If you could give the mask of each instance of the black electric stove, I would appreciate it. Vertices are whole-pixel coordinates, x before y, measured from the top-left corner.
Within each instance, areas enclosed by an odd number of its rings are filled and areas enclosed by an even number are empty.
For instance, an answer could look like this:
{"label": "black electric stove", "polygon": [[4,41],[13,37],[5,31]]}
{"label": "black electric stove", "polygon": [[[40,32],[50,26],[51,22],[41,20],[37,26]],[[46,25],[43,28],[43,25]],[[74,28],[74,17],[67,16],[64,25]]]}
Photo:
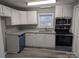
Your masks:
{"label": "black electric stove", "polygon": [[55,32],[56,30],[56,46],[72,46],[72,43],[73,35],[70,31],[71,23],[71,19],[67,18],[68,19],[64,18],[57,18],[56,21]]}

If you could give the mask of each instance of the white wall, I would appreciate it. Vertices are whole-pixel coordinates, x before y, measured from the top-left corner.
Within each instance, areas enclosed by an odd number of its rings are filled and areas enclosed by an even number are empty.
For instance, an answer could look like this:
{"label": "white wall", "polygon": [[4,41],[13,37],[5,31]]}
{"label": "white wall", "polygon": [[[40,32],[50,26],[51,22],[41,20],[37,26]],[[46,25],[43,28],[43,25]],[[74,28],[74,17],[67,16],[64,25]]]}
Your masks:
{"label": "white wall", "polygon": [[73,40],[73,53],[75,53],[78,58],[79,56],[79,5],[75,6],[74,7],[74,13],[73,17],[73,21],[72,25],[73,23],[72,30],[74,31],[72,31],[74,36],[72,37],[74,37]]}
{"label": "white wall", "polygon": [[1,17],[0,20],[0,58],[6,57],[5,56],[4,48],[3,41],[2,31],[1,24]]}
{"label": "white wall", "polygon": [[37,10],[39,14],[40,13],[55,13],[55,8],[53,7],[49,8],[42,8]]}
{"label": "white wall", "polygon": [[0,57],[4,57],[3,53],[4,54],[5,54],[7,49],[6,42],[6,36],[5,32],[13,32],[18,31],[18,26],[6,26],[6,23],[5,23],[8,18],[4,17],[1,17],[0,20],[0,54],[1,52]]}
{"label": "white wall", "polygon": [[2,30],[3,38],[4,47],[5,53],[7,49],[6,48],[6,43],[5,34],[6,30],[5,23],[5,17],[3,18],[1,18],[1,24],[2,28],[1,26]]}
{"label": "white wall", "polygon": [[18,31],[18,26],[6,26],[6,32],[14,32]]}

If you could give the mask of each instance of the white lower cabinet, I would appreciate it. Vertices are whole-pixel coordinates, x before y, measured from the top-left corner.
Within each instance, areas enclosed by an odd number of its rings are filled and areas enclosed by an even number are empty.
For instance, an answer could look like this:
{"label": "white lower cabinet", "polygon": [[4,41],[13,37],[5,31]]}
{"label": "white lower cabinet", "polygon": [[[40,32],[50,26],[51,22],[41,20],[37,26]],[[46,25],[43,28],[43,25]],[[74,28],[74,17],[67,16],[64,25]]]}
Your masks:
{"label": "white lower cabinet", "polygon": [[24,49],[25,45],[25,34],[18,34],[18,36],[15,32],[15,34],[9,33],[9,35],[8,33],[6,37],[7,45],[7,53],[19,53]]}
{"label": "white lower cabinet", "polygon": [[30,46],[39,47],[44,47],[51,48],[55,48],[55,34],[35,34],[31,33],[33,34],[29,33],[31,34],[27,33],[26,34],[26,43],[25,41],[26,45],[26,46]]}

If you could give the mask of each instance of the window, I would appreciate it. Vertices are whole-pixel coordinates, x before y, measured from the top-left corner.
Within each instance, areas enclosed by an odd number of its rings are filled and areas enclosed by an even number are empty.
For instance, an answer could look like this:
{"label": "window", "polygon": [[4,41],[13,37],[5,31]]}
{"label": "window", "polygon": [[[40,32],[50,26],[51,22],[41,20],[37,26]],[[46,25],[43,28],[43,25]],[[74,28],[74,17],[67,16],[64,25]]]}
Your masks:
{"label": "window", "polygon": [[53,13],[40,13],[38,16],[38,20],[40,21],[38,21],[40,29],[41,28],[52,28],[53,24],[52,26],[54,17],[52,14]]}

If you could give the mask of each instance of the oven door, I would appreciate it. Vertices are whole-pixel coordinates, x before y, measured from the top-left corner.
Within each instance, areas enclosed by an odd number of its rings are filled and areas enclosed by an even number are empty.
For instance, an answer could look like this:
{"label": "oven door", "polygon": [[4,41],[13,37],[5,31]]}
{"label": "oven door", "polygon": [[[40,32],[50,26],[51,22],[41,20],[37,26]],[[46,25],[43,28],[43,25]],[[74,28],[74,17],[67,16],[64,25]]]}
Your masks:
{"label": "oven door", "polygon": [[72,46],[72,37],[73,39],[72,35],[64,34],[59,34],[57,35],[56,36],[56,45],[59,46]]}

